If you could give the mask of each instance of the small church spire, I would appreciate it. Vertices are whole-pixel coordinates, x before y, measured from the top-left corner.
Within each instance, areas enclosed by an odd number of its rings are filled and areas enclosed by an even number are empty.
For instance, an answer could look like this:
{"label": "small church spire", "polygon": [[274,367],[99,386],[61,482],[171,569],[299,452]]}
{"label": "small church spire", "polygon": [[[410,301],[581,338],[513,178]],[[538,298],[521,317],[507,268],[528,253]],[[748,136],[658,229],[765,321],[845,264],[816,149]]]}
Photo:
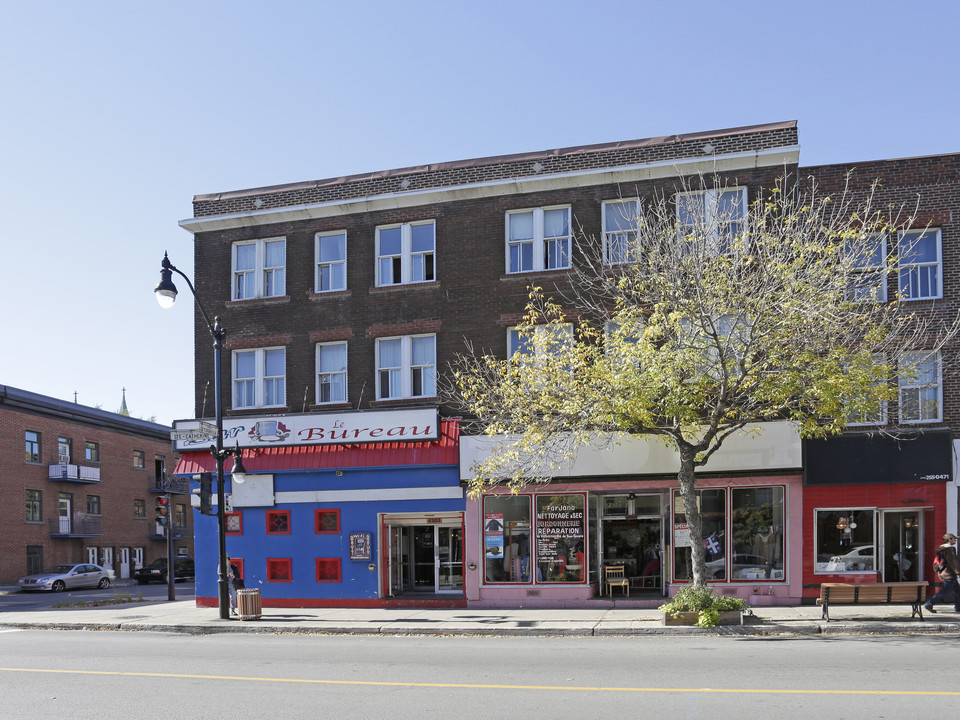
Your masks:
{"label": "small church spire", "polygon": [[121,406],[118,412],[119,415],[129,416],[129,412],[127,407],[125,395],[125,386],[122,390],[122,401]]}

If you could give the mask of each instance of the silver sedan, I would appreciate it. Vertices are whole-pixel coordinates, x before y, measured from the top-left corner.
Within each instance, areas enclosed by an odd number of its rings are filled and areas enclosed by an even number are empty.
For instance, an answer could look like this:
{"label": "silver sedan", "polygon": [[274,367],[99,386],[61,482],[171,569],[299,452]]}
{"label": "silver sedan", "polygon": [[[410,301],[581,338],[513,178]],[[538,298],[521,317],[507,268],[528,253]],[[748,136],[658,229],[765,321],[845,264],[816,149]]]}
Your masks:
{"label": "silver sedan", "polygon": [[68,589],[91,587],[105,588],[109,587],[114,575],[113,571],[94,564],[84,563],[55,565],[43,572],[20,578],[18,585],[21,591],[46,591],[61,592]]}

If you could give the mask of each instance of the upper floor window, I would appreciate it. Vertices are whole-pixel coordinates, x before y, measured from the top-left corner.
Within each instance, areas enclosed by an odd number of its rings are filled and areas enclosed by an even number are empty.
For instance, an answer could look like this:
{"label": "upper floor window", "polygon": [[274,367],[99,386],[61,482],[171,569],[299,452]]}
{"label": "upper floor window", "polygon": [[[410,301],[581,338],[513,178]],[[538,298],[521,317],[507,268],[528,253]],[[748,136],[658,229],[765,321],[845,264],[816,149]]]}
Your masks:
{"label": "upper floor window", "polygon": [[142,450],[133,450],[133,467],[136,469],[145,469],[145,452]]}
{"label": "upper floor window", "polygon": [[97,495],[87,495],[87,513],[93,515],[101,515],[101,496]]}
{"label": "upper floor window", "polygon": [[245,242],[238,242],[233,244],[233,281],[232,300],[240,300],[253,298],[281,296],[285,294],[285,238],[271,238]]}
{"label": "upper floor window", "polygon": [[507,272],[514,273],[570,268],[571,211],[569,206],[508,211],[506,215]]}
{"label": "upper floor window", "polygon": [[63,463],[70,463],[72,459],[72,439],[65,437],[58,437],[58,462]]}
{"label": "upper floor window", "polygon": [[899,391],[900,419],[905,423],[935,422],[941,420],[942,394],[939,353],[906,352],[900,364]]}
{"label": "upper floor window", "polygon": [[391,399],[421,397],[434,397],[436,393],[436,361],[435,334],[418,336],[407,336],[378,339],[376,344],[377,366],[377,399]]}
{"label": "upper floor window", "polygon": [[522,332],[516,327],[508,328],[508,359],[512,359],[518,353],[526,359],[556,354],[573,343],[573,324],[564,324],[560,325],[547,325],[537,326],[526,332]]}
{"label": "upper floor window", "polygon": [[742,235],[746,228],[747,208],[747,191],[745,187],[731,188],[678,193],[676,197],[677,223],[682,243],[687,247],[698,245],[702,246],[702,251],[723,254],[731,252],[735,238]]}
{"label": "upper floor window", "polygon": [[342,342],[318,344],[316,361],[317,369],[317,404],[334,403],[342,403],[347,401],[347,342]]}
{"label": "upper floor window", "polygon": [[26,521],[31,522],[39,522],[42,518],[41,510],[42,504],[41,500],[42,496],[41,491],[28,489],[26,492]]}
{"label": "upper floor window", "polygon": [[637,200],[603,201],[602,222],[604,262],[608,264],[617,264],[638,260],[640,251],[639,242],[639,204]]}
{"label": "upper floor window", "polygon": [[99,444],[98,442],[88,441],[85,444],[85,458],[87,462],[93,462],[95,463],[100,461]]}
{"label": "upper floor window", "polygon": [[[885,425],[887,421],[887,402],[883,400],[878,402],[868,396],[855,396],[847,400],[847,425]],[[883,355],[870,355],[869,364],[854,361],[847,364],[845,372],[863,374],[868,372],[874,376],[872,384],[880,386],[887,383],[889,378],[877,373],[876,369],[883,366]]]}
{"label": "upper floor window", "polygon": [[261,348],[252,350],[234,351],[233,356],[234,409],[281,406],[285,405],[285,348]]}
{"label": "upper floor window", "polygon": [[942,298],[941,247],[941,234],[939,229],[929,229],[920,231],[905,231],[898,234],[899,281],[900,297],[907,300]]}
{"label": "upper floor window", "polygon": [[849,255],[852,275],[848,279],[846,296],[848,300],[855,302],[884,302],[887,296],[885,267],[886,259],[886,235],[880,234],[847,241],[845,251]]}
{"label": "upper floor window", "polygon": [[317,233],[315,246],[316,266],[315,291],[319,293],[346,289],[346,231]]}
{"label": "upper floor window", "polygon": [[435,280],[435,221],[426,221],[378,227],[376,231],[377,258],[376,279],[378,286],[426,282]]}
{"label": "upper floor window", "polygon": [[39,463],[41,457],[40,432],[29,431],[25,431],[25,461],[32,463]]}

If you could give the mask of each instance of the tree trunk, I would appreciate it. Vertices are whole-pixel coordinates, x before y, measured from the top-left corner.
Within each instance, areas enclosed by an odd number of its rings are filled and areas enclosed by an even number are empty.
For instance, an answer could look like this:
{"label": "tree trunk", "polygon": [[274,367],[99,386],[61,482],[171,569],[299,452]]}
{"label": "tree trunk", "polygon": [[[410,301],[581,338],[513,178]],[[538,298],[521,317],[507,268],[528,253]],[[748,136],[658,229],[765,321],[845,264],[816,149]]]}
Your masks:
{"label": "tree trunk", "polygon": [[706,585],[706,577],[705,554],[702,533],[702,518],[697,498],[695,475],[694,468],[695,450],[688,445],[681,444],[679,448],[680,452],[680,469],[678,475],[680,487],[680,495],[683,500],[685,517],[689,530],[693,576],[693,583],[695,587],[702,587]]}

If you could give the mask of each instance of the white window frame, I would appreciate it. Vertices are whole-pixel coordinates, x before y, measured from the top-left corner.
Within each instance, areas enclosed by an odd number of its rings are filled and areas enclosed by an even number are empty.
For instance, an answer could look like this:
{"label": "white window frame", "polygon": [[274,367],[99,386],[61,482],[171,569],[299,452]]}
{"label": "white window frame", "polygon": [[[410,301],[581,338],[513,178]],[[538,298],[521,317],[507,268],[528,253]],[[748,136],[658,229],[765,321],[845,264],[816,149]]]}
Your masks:
{"label": "white window frame", "polygon": [[[898,282],[900,300],[927,300],[943,298],[943,263],[941,230],[937,228],[929,228],[922,230],[898,231],[898,251],[899,263]],[[904,256],[916,242],[930,233],[935,234],[936,244],[936,261],[904,263]],[[928,283],[930,273],[935,273],[934,281],[935,287],[932,292],[924,295],[915,294],[912,290],[919,281],[919,275],[926,274]],[[911,236],[913,240],[906,240]]]}
{"label": "white window frame", "polygon": [[[532,358],[534,359],[543,354],[543,349],[537,339],[551,329],[556,329],[561,331],[567,336],[565,341],[571,345],[574,341],[574,332],[572,323],[564,323],[560,325],[551,324],[549,325],[538,325],[533,328],[533,349]],[[519,349],[519,345],[520,337],[518,328],[515,326],[507,328],[507,346],[508,360],[512,360],[513,357]]]}
{"label": "white window frame", "polygon": [[[720,229],[731,225],[738,220],[741,226],[741,232],[748,231],[748,195],[746,186],[727,187],[676,193],[674,199],[678,233],[682,242],[687,243],[685,228],[703,229],[706,243],[705,250],[718,254],[727,254],[731,252],[730,248],[723,245],[724,235]],[[736,220],[719,217],[719,206],[722,196],[733,193],[739,193],[740,217]],[[684,222],[681,211],[684,198],[702,197],[704,218],[698,220],[694,218],[692,222]]]}
{"label": "white window frame", "polygon": [[[853,302],[885,302],[887,298],[887,276],[886,272],[887,250],[887,234],[880,233],[866,236],[863,240],[851,241],[848,252],[853,255],[850,269],[851,275],[848,279],[846,294],[846,300]],[[868,252],[872,244],[879,239],[880,244],[880,257],[874,262],[874,253]],[[869,278],[869,283],[865,282],[865,278]]]}
{"label": "white window frame", "polygon": [[[381,287],[389,287],[399,285],[433,282],[437,281],[437,245],[436,222],[432,220],[427,220],[378,226],[376,230],[376,251],[375,268],[376,286]],[[381,251],[381,232],[399,228],[401,232],[401,248],[399,254],[383,255]],[[431,251],[414,251],[413,246],[413,227],[431,226],[433,230],[433,244]],[[385,277],[384,261],[399,259],[400,279]],[[417,270],[418,260],[423,277],[417,279],[413,278]],[[432,277],[426,277],[426,271],[429,256],[432,273]],[[389,273],[393,275],[393,262]]]}
{"label": "white window frame", "polygon": [[[925,365],[932,365],[928,361],[933,358],[932,364],[936,374],[934,382],[925,382],[919,377],[904,376],[902,372],[898,378],[899,392],[899,406],[900,422],[906,424],[916,424],[938,422],[943,419],[943,379],[941,358],[939,352],[915,351],[904,353],[902,366],[906,364],[911,367],[919,368]],[[906,405],[904,398],[907,392],[916,393],[917,397],[915,403],[919,413],[916,418],[906,417],[904,412]],[[930,400],[923,401],[924,393],[931,390],[935,391],[935,415],[924,410],[929,407]],[[918,373],[909,373],[921,375],[925,372],[922,370]]]}
{"label": "white window frame", "polygon": [[[436,334],[420,334],[414,335],[384,337],[376,339],[376,400],[394,400],[412,398],[431,398],[437,396],[436,349]],[[432,342],[432,363],[413,365],[413,340],[422,338],[430,338]],[[384,367],[381,361],[381,345],[390,341],[400,341],[400,365]],[[418,374],[421,387],[433,391],[428,393],[414,394]],[[387,383],[389,394],[385,395],[382,379],[384,373],[392,373]],[[426,388],[428,382],[432,387]]]}
{"label": "white window frame", "polygon": [[[286,238],[281,236],[234,242],[231,251],[231,301],[270,297],[283,297],[286,292],[285,280],[286,260]],[[284,258],[283,265],[270,266],[266,264],[267,244],[282,243]],[[238,255],[239,247],[255,246],[255,259],[253,268],[238,269]],[[252,282],[244,280],[249,276]]]}
{"label": "white window frame", "polygon": [[[239,350],[233,351],[231,360],[232,372],[231,395],[233,409],[257,408],[266,407],[282,407],[286,405],[286,348],[282,346]],[[267,354],[276,351],[283,352],[284,375],[266,376],[266,368]],[[254,376],[238,377],[238,363],[240,355],[253,354],[254,358]],[[278,387],[282,391],[283,395],[279,402],[266,403],[266,391],[268,384],[273,385],[275,393]],[[245,388],[244,392],[245,396],[252,391],[252,403],[238,404],[238,388],[242,382]]]}
{"label": "white window frame", "polygon": [[[525,273],[569,269],[571,265],[572,243],[572,213],[570,204],[511,210],[507,211],[505,217],[505,245],[506,251],[505,266],[507,274],[521,274]],[[545,212],[562,209],[566,214],[566,235],[545,238]],[[532,214],[533,222],[533,237],[515,241],[511,239],[511,218],[526,214]],[[512,268],[513,248],[529,244],[532,248],[531,267]],[[565,264],[547,265],[547,251],[549,244],[559,242],[565,242]]]}
{"label": "white window frame", "polygon": [[[347,286],[347,230],[342,230],[334,231],[318,232],[315,236],[315,293],[321,293],[343,291]],[[337,237],[342,238],[342,260],[322,260],[321,255],[321,247],[323,239]],[[332,281],[335,273],[335,269],[339,269],[339,274],[342,274],[342,285],[334,287]],[[326,268],[331,286],[327,288],[322,288],[323,272]]]}
{"label": "white window frame", "polygon": [[[640,210],[639,197],[613,200],[606,200],[602,202],[602,213],[601,218],[603,242],[603,259],[605,264],[612,265],[639,261],[641,249],[639,240]],[[621,227],[608,227],[607,211],[615,206],[626,206],[633,204],[632,214],[628,216],[629,209],[619,212],[625,224],[633,225],[630,229],[626,230]],[[618,246],[626,246],[614,258],[614,239]]]}
{"label": "white window frame", "polygon": [[[341,342],[318,343],[316,347],[316,375],[317,379],[316,394],[316,405],[348,403],[348,348],[346,340]],[[332,348],[334,347],[342,347],[344,356],[343,369],[338,371],[323,371],[321,367],[321,357],[324,348]],[[337,383],[324,382],[324,378],[331,379],[335,377],[341,378],[343,390],[343,398],[322,399],[322,388],[325,384],[335,388]]]}

